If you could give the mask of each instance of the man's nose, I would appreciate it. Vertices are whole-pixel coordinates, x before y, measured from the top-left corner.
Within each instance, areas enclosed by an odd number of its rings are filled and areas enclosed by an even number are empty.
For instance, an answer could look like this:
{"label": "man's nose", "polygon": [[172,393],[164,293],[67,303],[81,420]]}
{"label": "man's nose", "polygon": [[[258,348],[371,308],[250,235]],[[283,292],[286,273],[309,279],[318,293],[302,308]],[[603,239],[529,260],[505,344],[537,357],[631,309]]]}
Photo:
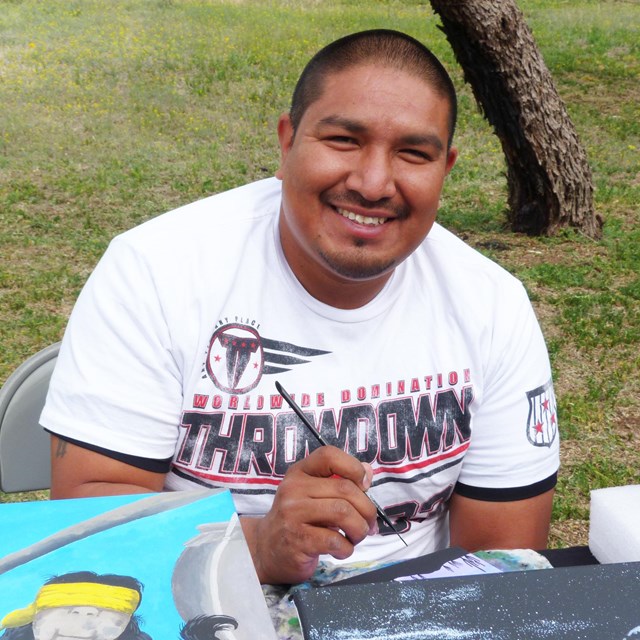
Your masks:
{"label": "man's nose", "polygon": [[364,198],[372,202],[376,202],[380,200],[393,197],[397,191],[393,171],[392,160],[383,149],[363,149],[358,155],[356,163],[351,169],[346,181],[346,187],[350,190],[356,191]]}

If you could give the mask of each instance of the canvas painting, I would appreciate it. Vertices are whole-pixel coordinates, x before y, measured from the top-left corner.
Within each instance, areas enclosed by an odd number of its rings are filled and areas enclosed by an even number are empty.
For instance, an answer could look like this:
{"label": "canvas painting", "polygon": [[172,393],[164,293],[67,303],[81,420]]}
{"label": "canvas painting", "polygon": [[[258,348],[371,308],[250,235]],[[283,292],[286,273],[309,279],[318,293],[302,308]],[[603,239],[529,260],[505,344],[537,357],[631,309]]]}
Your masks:
{"label": "canvas painting", "polygon": [[257,638],[275,640],[275,633],[229,491],[197,491],[159,494],[4,504],[0,507],[0,640],[253,640]]}
{"label": "canvas painting", "polygon": [[324,587],[301,591],[294,596],[301,620],[305,640],[401,640],[640,640],[640,562],[511,572],[490,575],[398,582],[394,581]]}

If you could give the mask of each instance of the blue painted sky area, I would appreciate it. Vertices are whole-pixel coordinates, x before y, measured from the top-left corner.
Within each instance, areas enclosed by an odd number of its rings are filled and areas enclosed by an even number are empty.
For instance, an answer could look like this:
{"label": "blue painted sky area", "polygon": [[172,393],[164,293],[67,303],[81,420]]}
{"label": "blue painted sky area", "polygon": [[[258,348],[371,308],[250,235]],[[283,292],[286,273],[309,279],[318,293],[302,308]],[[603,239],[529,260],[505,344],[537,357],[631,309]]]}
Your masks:
{"label": "blue painted sky area", "polygon": [[111,509],[138,501],[148,495],[139,495],[104,497],[61,500],[21,503],[9,503],[0,505],[0,557],[24,548],[60,530],[92,517],[102,514]]}
{"label": "blue painted sky area", "polygon": [[[155,640],[177,639],[182,621],[175,608],[171,592],[171,578],[174,565],[188,540],[198,535],[198,524],[229,521],[235,511],[230,492],[222,492],[205,497],[188,504],[129,522],[79,540],[15,568],[0,576],[0,592],[2,596],[0,619],[11,611],[29,605],[46,579],[52,576],[74,571],[89,571],[134,576],[144,585],[142,602],[137,612],[142,618],[141,628]],[[0,505],[0,557],[29,545],[60,530],[120,506],[131,503],[146,496],[120,497]]]}

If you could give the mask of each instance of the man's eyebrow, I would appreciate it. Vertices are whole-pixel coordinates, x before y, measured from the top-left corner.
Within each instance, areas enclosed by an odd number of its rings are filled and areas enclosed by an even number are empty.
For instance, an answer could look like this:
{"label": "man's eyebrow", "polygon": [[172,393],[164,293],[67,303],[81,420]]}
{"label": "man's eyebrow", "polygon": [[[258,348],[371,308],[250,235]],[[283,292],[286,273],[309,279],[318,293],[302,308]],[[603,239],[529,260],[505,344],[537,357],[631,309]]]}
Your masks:
{"label": "man's eyebrow", "polygon": [[356,133],[360,133],[366,131],[366,127],[363,124],[348,118],[336,115],[329,115],[317,122],[320,127],[325,126],[337,126],[349,131]]}
{"label": "man's eyebrow", "polygon": [[[349,132],[358,133],[366,132],[367,128],[365,125],[357,121],[337,115],[329,115],[318,121],[318,127],[329,126],[336,126],[344,129]],[[438,151],[442,151],[445,145],[438,135],[427,133],[425,134],[412,134],[405,136],[400,139],[400,143],[404,145],[415,146],[430,146],[435,147]]]}
{"label": "man's eyebrow", "polygon": [[406,136],[401,139],[401,143],[411,146],[430,146],[435,147],[438,151],[442,151],[444,147],[443,141],[436,134],[416,134]]}

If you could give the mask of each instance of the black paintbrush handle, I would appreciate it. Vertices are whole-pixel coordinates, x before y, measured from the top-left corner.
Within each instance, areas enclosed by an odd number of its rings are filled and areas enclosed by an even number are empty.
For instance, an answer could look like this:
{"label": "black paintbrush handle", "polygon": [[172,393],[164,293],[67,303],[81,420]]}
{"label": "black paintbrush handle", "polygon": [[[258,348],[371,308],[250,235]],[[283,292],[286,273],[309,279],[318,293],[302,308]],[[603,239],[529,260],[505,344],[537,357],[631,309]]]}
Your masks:
{"label": "black paintbrush handle", "polygon": [[278,391],[282,396],[290,407],[308,428],[322,446],[328,446],[328,444],[320,434],[314,427],[302,410],[277,380],[275,384]]}

